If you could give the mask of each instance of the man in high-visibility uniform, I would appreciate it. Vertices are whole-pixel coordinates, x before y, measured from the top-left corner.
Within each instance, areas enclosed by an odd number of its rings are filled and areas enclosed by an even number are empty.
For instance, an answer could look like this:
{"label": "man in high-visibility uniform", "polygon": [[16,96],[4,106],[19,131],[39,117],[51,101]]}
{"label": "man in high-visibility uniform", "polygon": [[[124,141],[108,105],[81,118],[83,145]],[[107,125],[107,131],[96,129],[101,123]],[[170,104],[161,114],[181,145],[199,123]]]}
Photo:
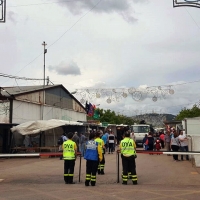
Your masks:
{"label": "man in high-visibility uniform", "polygon": [[104,174],[105,162],[105,156],[104,158],[105,150],[105,146],[104,142],[100,137],[100,132],[97,131],[96,133],[96,137],[95,141],[98,142],[98,143],[101,147],[102,153],[102,157],[103,155],[102,161],[99,161],[98,166],[98,174],[100,174],[104,175],[105,173]]}
{"label": "man in high-visibility uniform", "polygon": [[125,138],[121,141],[120,145],[120,149],[122,161],[123,172],[122,179],[123,180],[122,184],[127,185],[128,178],[128,174],[129,170],[131,172],[130,176],[134,185],[138,184],[137,183],[136,166],[135,160],[136,156],[136,146],[134,141],[130,137],[130,133],[128,132],[125,133]]}
{"label": "man in high-visibility uniform", "polygon": [[64,180],[66,184],[73,184],[76,182],[73,182],[74,170],[75,162],[76,158],[77,148],[76,143],[72,141],[73,134],[74,133],[70,132],[68,134],[68,140],[63,143],[63,151],[64,169]]}
{"label": "man in high-visibility uniform", "polygon": [[84,158],[87,160],[86,163],[86,175],[85,186],[89,186],[89,183],[91,183],[91,186],[95,186],[96,182],[96,175],[98,163],[98,160],[102,161],[102,149],[100,145],[94,140],[95,136],[95,133],[90,133],[89,139],[90,140],[86,142],[86,149]]}

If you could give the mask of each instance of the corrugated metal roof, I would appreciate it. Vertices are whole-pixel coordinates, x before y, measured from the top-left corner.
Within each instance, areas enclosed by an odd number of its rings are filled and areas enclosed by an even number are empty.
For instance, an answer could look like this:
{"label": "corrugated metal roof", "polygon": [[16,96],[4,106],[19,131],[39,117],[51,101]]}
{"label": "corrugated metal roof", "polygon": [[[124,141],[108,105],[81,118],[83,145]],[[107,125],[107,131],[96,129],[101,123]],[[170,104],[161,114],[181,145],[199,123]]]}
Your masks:
{"label": "corrugated metal roof", "polygon": [[8,96],[9,94],[12,95],[16,95],[26,93],[37,91],[41,90],[55,87],[59,86],[63,86],[61,85],[44,85],[46,86],[40,85],[36,85],[38,86],[25,86],[9,87],[3,87],[4,90],[1,91],[1,94],[4,96]]}
{"label": "corrugated metal roof", "polygon": [[40,90],[52,88],[59,87],[63,88],[66,92],[70,94],[73,99],[84,109],[85,109],[83,105],[66,89],[62,84],[57,84],[59,85],[44,85],[46,86],[42,85],[28,86],[24,86],[8,87],[0,87],[1,88],[0,93],[1,98],[14,98],[14,96],[20,95],[22,94],[29,93],[37,91],[42,91]]}

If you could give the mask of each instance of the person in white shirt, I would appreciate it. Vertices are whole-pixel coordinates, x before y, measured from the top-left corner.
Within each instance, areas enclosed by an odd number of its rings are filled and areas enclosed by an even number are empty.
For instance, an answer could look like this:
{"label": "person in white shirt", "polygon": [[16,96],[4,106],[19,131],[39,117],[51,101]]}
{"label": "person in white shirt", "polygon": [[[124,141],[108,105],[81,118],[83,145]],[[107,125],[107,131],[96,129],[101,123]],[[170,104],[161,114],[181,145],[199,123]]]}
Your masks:
{"label": "person in white shirt", "polygon": [[[180,143],[180,150],[186,152],[188,152],[188,140],[186,134],[183,134],[183,132],[181,129],[180,133],[179,138],[178,136]],[[186,156],[186,160],[189,160],[189,156],[187,154]],[[183,162],[183,155],[181,155],[181,159]]]}
{"label": "person in white shirt", "polygon": [[109,150],[108,154],[113,153],[114,149],[115,137],[113,133],[112,132],[111,130],[108,136]]}
{"label": "person in white shirt", "polygon": [[136,140],[133,130],[130,134],[130,138],[134,140],[135,143]]}

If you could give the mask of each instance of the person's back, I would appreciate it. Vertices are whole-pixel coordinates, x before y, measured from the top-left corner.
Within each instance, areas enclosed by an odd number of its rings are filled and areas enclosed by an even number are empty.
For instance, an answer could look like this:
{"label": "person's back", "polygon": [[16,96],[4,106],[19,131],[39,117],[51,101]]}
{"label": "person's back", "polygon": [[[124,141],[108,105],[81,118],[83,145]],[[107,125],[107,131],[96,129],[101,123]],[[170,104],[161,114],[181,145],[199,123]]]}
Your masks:
{"label": "person's back", "polygon": [[165,136],[162,132],[159,138],[163,141],[165,140]]}
{"label": "person's back", "polygon": [[68,140],[64,142],[63,143],[63,151],[64,167],[64,179],[66,184],[74,184],[73,180],[74,174],[74,169],[76,156],[77,148],[76,144],[73,140],[72,142],[73,133],[71,132],[69,132],[68,135]]}
{"label": "person's back", "polygon": [[81,134],[79,144],[79,149],[81,153],[81,157],[82,155],[84,158],[85,151],[86,137],[82,132]]}
{"label": "person's back", "polygon": [[[86,175],[85,186],[89,186],[89,183],[91,183],[91,186],[95,186],[96,182],[96,175],[98,164],[98,163],[102,161],[103,154],[102,153],[102,149],[98,142],[97,143],[94,139],[95,137],[95,133],[91,133],[89,137],[89,141],[86,142],[86,152],[84,157],[86,160]],[[100,137],[99,139],[101,140]]]}
{"label": "person's back", "polygon": [[109,144],[110,143],[114,143],[115,137],[113,133],[110,133],[108,137]]}
{"label": "person's back", "polygon": [[148,150],[153,150],[154,144],[154,139],[151,133],[150,135],[149,133],[148,138]]}
{"label": "person's back", "polygon": [[145,137],[143,139],[143,148],[144,150],[148,150],[148,144],[147,140],[148,140],[147,134],[145,134]]}
{"label": "person's back", "polygon": [[78,148],[79,142],[79,135],[78,137],[77,132],[75,132],[72,138],[72,142],[73,140],[76,144]]}
{"label": "person's back", "polygon": [[77,143],[78,141],[79,143],[79,138],[77,134],[77,132],[75,132],[72,138],[73,141]]}
{"label": "person's back", "polygon": [[112,153],[113,153],[114,149],[115,136],[114,135],[111,131],[108,137],[109,149],[109,154]]}
{"label": "person's back", "polygon": [[105,135],[108,141],[108,139],[109,133],[107,132],[105,132]]}
{"label": "person's back", "polygon": [[86,138],[85,135],[81,134],[80,139],[80,144],[82,144],[86,142]]}
{"label": "person's back", "polygon": [[108,144],[107,143],[107,137],[104,133],[103,136],[100,138],[104,141],[104,145]]}
{"label": "person's back", "polygon": [[105,149],[105,153],[108,147],[108,134],[107,136],[105,132],[101,138],[104,142]]}

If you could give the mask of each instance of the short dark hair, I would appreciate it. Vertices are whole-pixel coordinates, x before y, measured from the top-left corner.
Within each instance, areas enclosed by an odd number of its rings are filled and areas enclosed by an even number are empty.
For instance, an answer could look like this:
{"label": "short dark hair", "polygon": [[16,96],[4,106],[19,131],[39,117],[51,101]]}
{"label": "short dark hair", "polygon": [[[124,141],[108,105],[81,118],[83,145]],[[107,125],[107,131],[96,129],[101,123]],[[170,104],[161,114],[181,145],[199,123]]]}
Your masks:
{"label": "short dark hair", "polygon": [[126,131],[125,133],[125,137],[130,137],[130,132]]}
{"label": "short dark hair", "polygon": [[90,133],[89,137],[89,141],[90,140],[95,138],[95,133]]}
{"label": "short dark hair", "polygon": [[68,133],[68,138],[71,139],[72,139],[72,138],[74,134],[71,132]]}
{"label": "short dark hair", "polygon": [[96,133],[96,137],[100,137],[100,132],[98,130]]}

